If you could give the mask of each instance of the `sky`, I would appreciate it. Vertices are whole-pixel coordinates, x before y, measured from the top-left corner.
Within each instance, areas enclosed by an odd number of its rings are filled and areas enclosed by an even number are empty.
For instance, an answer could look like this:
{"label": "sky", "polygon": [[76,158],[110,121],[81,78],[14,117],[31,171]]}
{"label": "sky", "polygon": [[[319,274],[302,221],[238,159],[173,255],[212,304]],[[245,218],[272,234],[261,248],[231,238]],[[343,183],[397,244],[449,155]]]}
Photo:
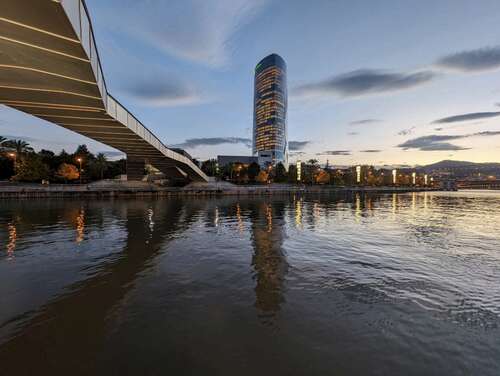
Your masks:
{"label": "sky", "polygon": [[[195,158],[206,159],[222,155],[249,155],[253,122],[253,74],[256,63],[270,53],[279,53],[287,63],[288,89],[288,135],[291,161],[314,159],[336,165],[368,164],[381,165],[421,165],[447,159],[481,162],[500,162],[500,2],[496,0],[310,0],[141,0],[87,0],[108,90],[167,145],[185,148]],[[0,110],[0,135],[25,139],[37,149],[45,148],[71,151],[84,142],[92,151],[113,154],[113,149],[55,125],[2,106]]]}

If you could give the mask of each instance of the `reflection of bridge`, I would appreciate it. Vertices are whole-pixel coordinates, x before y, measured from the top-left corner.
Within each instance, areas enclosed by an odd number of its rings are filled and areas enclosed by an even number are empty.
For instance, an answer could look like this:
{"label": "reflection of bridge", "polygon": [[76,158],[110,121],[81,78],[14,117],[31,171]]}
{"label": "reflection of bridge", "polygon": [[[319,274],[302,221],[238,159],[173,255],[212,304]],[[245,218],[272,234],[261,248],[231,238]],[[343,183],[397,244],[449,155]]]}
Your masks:
{"label": "reflection of bridge", "polygon": [[460,189],[483,189],[496,190],[500,190],[500,180],[461,180],[457,181],[457,188]]}
{"label": "reflection of bridge", "polygon": [[145,163],[149,163],[163,172],[169,177],[187,177],[193,180],[208,180],[205,174],[187,157],[169,149],[106,91],[106,86],[87,10],[83,0],[42,1],[38,0],[2,0],[2,8],[0,16],[0,103],[49,121],[120,150],[127,155],[127,173],[130,180],[142,178]]}

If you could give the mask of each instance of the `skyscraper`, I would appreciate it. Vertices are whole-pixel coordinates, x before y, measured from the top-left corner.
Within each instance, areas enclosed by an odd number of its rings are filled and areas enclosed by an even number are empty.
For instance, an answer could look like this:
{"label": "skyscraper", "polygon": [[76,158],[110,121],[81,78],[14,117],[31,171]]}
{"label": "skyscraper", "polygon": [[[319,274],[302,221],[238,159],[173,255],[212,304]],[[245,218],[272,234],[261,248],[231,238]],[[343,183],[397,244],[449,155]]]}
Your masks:
{"label": "skyscraper", "polygon": [[287,103],[286,63],[278,54],[271,54],[260,61],[255,68],[254,95],[253,155],[258,156],[260,166],[273,165],[280,162],[288,168],[288,159],[287,126],[286,124]]}

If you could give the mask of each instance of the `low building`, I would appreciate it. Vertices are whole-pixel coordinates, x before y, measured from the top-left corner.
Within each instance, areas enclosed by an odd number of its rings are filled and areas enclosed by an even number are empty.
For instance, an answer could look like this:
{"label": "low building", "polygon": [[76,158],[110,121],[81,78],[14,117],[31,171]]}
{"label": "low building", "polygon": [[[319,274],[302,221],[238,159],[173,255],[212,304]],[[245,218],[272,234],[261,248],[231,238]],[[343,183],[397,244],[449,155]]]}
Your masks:
{"label": "low building", "polygon": [[217,161],[219,168],[223,167],[230,164],[238,164],[249,165],[253,163],[258,163],[258,157],[256,156],[217,156]]}

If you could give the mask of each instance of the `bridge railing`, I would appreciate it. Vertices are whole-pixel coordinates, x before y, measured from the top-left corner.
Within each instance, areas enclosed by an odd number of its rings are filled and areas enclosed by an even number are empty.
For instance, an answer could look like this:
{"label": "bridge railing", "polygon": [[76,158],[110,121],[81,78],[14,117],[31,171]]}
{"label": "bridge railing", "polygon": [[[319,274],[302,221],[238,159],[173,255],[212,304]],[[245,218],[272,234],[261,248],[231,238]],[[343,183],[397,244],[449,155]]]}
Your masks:
{"label": "bridge railing", "polygon": [[127,110],[114,98],[108,93],[102,69],[101,63],[97,49],[89,13],[84,1],[80,0],[61,0],[61,3],[89,59],[103,102],[104,107],[109,114],[152,145],[164,155],[169,158],[176,160],[187,165],[201,176],[208,180],[205,174],[188,158],[167,148],[158,138],[133,115]]}
{"label": "bridge railing", "polygon": [[[94,34],[88,11],[85,4],[82,0],[61,0],[61,3],[86,53],[89,58],[92,69],[93,70],[97,85],[102,97],[104,99],[107,92],[106,85],[95,41]],[[104,106],[107,105],[103,99],[103,101]]]}

